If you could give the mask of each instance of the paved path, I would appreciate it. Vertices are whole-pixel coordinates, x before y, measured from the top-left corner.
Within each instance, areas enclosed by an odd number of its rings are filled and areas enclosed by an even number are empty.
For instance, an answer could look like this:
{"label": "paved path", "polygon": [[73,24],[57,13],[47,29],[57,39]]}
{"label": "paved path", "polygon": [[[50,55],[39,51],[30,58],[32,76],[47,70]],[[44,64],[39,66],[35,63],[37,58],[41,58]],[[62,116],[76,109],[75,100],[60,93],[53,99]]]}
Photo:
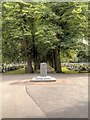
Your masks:
{"label": "paved path", "polygon": [[[3,92],[2,97],[2,117],[5,118],[46,118],[46,116],[36,104],[32,99],[33,98],[30,98],[26,92],[25,85],[14,85],[12,84],[13,79],[12,78],[12,82],[11,79],[9,81],[5,80],[7,82],[3,82],[2,85],[2,94]],[[17,82],[17,80],[14,80],[14,82]]]}
{"label": "paved path", "polygon": [[37,76],[37,74],[27,74],[25,75],[4,75],[2,79],[3,80],[2,85],[2,114],[3,118],[7,117],[9,118],[13,117],[14,118],[48,118],[87,118],[88,116],[88,78],[87,74],[78,74],[74,75],[64,74],[51,74],[51,76],[55,76],[57,78],[57,82],[45,83],[44,82],[42,83],[30,82],[30,78]]}

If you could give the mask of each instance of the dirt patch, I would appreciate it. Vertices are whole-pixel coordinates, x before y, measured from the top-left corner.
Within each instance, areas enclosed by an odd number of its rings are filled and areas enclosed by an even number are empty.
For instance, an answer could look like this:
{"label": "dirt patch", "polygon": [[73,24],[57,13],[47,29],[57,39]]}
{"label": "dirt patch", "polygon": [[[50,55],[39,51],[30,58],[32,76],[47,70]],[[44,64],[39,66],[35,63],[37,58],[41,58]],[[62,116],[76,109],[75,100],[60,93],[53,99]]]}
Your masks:
{"label": "dirt patch", "polygon": [[32,79],[27,79],[23,80],[15,80],[14,82],[10,82],[10,85],[18,85],[16,84],[23,85],[68,85],[73,84],[73,81],[69,80],[70,79],[66,80],[62,79],[58,79],[54,82],[35,82],[29,81]]}

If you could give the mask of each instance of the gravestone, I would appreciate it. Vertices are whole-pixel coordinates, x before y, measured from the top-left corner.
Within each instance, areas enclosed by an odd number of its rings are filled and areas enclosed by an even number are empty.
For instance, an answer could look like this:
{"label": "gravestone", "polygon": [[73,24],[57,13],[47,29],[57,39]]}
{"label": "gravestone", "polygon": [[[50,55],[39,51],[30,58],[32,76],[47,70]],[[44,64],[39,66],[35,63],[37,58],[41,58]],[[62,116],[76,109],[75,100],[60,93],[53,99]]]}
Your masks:
{"label": "gravestone", "polygon": [[49,82],[52,81],[56,81],[56,78],[49,76],[47,76],[47,64],[45,63],[41,63],[40,66],[40,76],[39,76],[30,80],[33,82],[38,82],[36,81],[43,82],[47,82],[45,81]]}

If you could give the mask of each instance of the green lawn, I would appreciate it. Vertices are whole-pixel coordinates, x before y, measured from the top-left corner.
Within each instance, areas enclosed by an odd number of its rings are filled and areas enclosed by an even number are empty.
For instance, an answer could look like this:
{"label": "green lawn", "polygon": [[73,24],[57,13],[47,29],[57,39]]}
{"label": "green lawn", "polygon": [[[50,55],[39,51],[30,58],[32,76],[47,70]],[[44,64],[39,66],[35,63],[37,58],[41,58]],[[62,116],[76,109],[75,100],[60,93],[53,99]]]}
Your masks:
{"label": "green lawn", "polygon": [[2,74],[25,74],[25,68],[22,68],[17,70],[12,71],[8,71],[8,72]]}
{"label": "green lawn", "polygon": [[[25,68],[22,68],[17,70],[11,71],[4,73],[2,74],[25,74]],[[70,70],[69,71],[66,67],[62,67],[62,71],[67,74],[74,74],[78,73],[78,71]]]}
{"label": "green lawn", "polygon": [[78,71],[70,70],[65,67],[62,67],[62,71],[65,73],[72,74],[80,73]]}

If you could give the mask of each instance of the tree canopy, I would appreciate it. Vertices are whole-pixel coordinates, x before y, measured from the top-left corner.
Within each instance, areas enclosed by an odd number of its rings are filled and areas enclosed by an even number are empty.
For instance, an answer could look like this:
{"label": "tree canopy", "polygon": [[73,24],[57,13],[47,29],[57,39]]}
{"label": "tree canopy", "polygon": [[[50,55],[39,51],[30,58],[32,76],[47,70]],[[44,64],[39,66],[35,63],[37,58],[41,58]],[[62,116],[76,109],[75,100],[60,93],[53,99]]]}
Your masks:
{"label": "tree canopy", "polygon": [[[49,63],[56,71],[57,72],[62,72],[61,67],[61,62],[65,61],[66,57],[67,58],[74,60],[74,57],[78,50],[78,53],[77,57],[80,56],[80,43],[83,52],[86,53],[85,51],[85,47],[82,47],[84,43],[82,41],[87,39],[88,17],[88,3],[82,2],[63,2],[59,3],[55,2],[45,2],[47,3],[42,2],[38,3],[34,2],[4,2],[2,5],[2,34],[3,62],[8,63],[15,62],[19,62],[23,61],[27,63],[27,72],[34,72],[34,70],[39,68],[40,61],[41,62],[49,62]],[[31,64],[34,63],[33,65]]]}

